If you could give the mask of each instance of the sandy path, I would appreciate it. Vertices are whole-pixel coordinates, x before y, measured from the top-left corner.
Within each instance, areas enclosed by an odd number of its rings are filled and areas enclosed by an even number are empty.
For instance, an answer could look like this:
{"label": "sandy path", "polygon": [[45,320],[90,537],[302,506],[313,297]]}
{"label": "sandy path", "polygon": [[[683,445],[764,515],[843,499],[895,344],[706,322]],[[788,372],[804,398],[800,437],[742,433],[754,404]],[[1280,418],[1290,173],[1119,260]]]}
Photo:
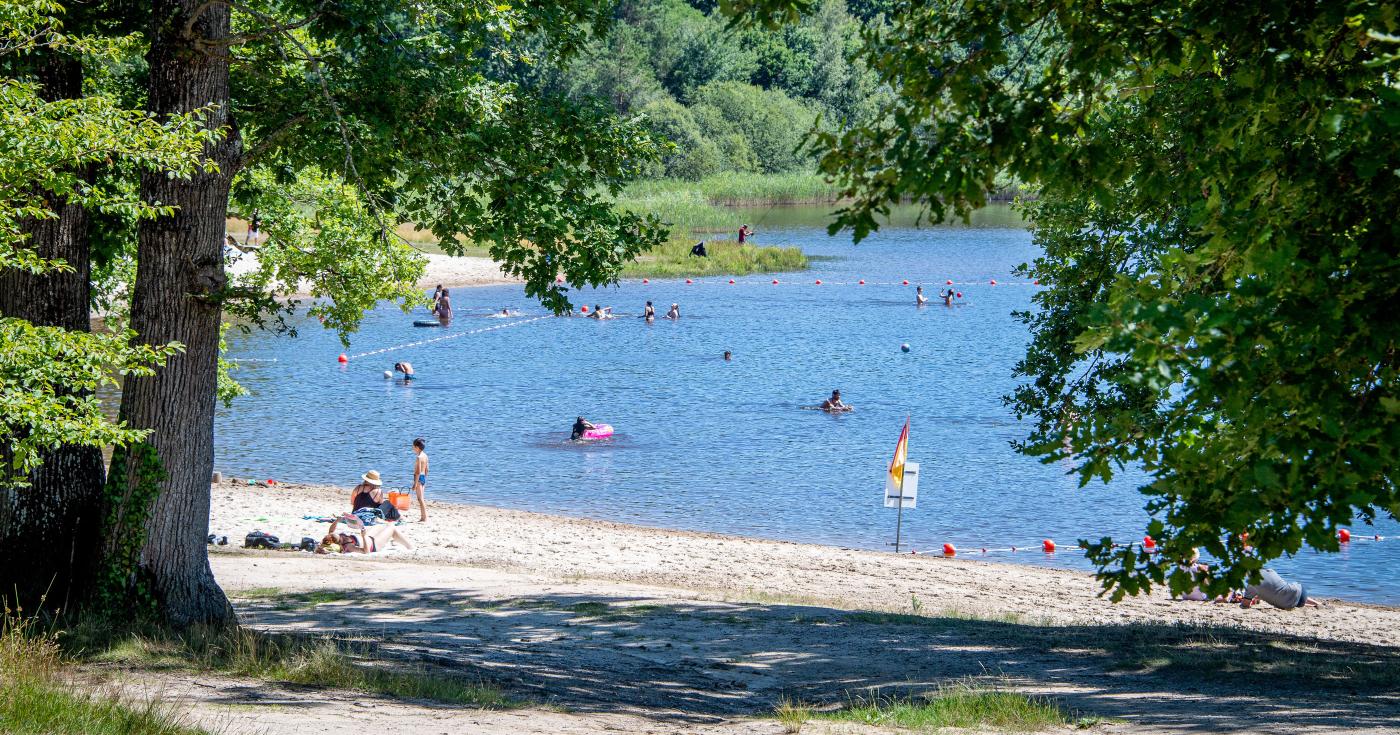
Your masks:
{"label": "sandy path", "polygon": [[[1111,719],[1094,732],[1140,733],[1254,730],[1285,733],[1400,731],[1400,609],[1332,602],[1324,609],[1289,612],[1178,602],[1155,596],[1114,605],[1095,598],[1092,578],[1080,573],[663,530],[473,506],[430,503],[431,523],[405,525],[420,550],[353,557],[215,547],[210,562],[246,624],[258,629],[359,637],[377,641],[383,657],[481,678],[532,704],[524,710],[490,712],[209,677],[153,683],[191,706],[198,717],[231,733],[289,733],[371,724],[378,732],[577,733],[633,732],[730,734],[781,732],[769,714],[782,696],[833,707],[860,693],[913,694],[969,678],[1056,700],[1068,713]],[[214,489],[213,531],[233,533],[259,527],[293,540],[325,528],[299,516],[335,512],[348,502],[348,490],[306,486],[254,487],[224,483]],[[885,731],[816,722],[805,733]]]}

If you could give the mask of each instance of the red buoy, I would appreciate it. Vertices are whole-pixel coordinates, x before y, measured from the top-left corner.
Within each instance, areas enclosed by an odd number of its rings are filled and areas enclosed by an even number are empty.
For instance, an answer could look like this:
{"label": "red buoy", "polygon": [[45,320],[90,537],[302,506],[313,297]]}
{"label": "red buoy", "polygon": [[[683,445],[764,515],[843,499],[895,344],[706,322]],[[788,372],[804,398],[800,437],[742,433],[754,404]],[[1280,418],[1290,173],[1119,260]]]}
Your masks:
{"label": "red buoy", "polygon": [[945,543],[942,548],[945,556],[954,556],[956,553],[956,549],[953,544],[949,543]]}
{"label": "red buoy", "polygon": [[1143,548],[1149,551],[1154,551],[1156,548],[1156,542],[1152,537],[1148,536],[1143,536]]}
{"label": "red buoy", "polygon": [[822,281],[820,279],[816,279],[818,280],[815,280],[815,285],[822,285]]}
{"label": "red buoy", "polygon": [[585,305],[580,307],[580,312],[583,313],[587,313],[589,308]]}
{"label": "red buoy", "polygon": [[773,285],[778,285],[779,283],[778,279],[773,279],[772,282]]}
{"label": "red buoy", "polygon": [[1351,534],[1349,530],[1344,528],[1340,528],[1342,529],[1338,529],[1338,538],[1341,543],[1349,543],[1351,539]]}
{"label": "red buoy", "polygon": [[690,279],[686,279],[685,283],[688,284],[688,285],[693,283],[694,282]]}
{"label": "red buoy", "polygon": [[945,285],[952,285],[953,283],[954,282],[950,279],[949,279],[945,281]]}
{"label": "red buoy", "polygon": [[862,279],[863,280],[859,280],[858,285],[865,285],[865,281]]}
{"label": "red buoy", "polygon": [[556,283],[564,283],[565,279],[562,275],[558,275],[556,278]]}
{"label": "red buoy", "polygon": [[1050,539],[1045,539],[1042,543],[1042,548],[1045,553],[1054,553],[1056,549],[1056,545],[1054,541]]}
{"label": "red buoy", "polygon": [[997,285],[997,281],[994,279],[993,278],[990,282],[990,285],[994,285],[993,286]]}
{"label": "red buoy", "polygon": [[340,363],[347,363],[349,358],[342,352],[336,360]]}
{"label": "red buoy", "polygon": [[1034,280],[1033,281],[1033,285],[1040,285],[1040,283],[1038,279]]}
{"label": "red buoy", "polygon": [[733,279],[729,279],[728,283],[731,285],[735,284],[735,280]]}
{"label": "red buoy", "polygon": [[644,278],[642,282],[645,286],[645,284],[649,284],[649,279]]}
{"label": "red buoy", "polygon": [[907,280],[903,280],[901,284],[905,286],[909,285],[909,281]]}
{"label": "red buoy", "polygon": [[957,292],[956,295],[957,298],[962,298],[963,296],[964,295],[960,292]]}

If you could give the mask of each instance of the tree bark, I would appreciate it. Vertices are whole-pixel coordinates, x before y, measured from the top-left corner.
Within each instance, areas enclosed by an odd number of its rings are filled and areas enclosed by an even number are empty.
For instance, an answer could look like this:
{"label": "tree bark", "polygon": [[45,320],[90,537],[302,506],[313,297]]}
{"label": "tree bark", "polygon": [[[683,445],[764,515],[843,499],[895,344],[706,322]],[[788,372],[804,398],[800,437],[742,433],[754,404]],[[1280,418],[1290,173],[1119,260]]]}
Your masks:
{"label": "tree bark", "polygon": [[213,129],[229,128],[227,134],[204,152],[220,169],[181,181],[161,174],[143,174],[141,184],[143,199],[179,207],[175,215],[141,222],[138,235],[138,266],[132,301],[132,326],[144,342],[155,344],[179,341],[186,347],[152,377],[127,380],[120,413],[133,427],[152,429],[149,439],[168,474],[150,511],[136,578],[148,587],[162,621],[179,629],[197,624],[227,625],[235,621],[231,606],[211,573],[206,548],[213,453],[213,426],[222,290],[225,284],[222,247],[230,184],[242,148],[229,113],[229,56],[225,46],[200,44],[225,38],[229,32],[229,4],[194,0],[156,0],[149,63],[149,110],[159,117],[214,106],[207,123]]}
{"label": "tree bark", "polygon": [[[41,598],[48,610],[63,609],[81,602],[92,582],[94,566],[99,556],[104,466],[100,449],[87,447],[63,447],[44,453],[41,466],[30,475],[28,488],[0,488],[0,594],[29,610],[38,609]],[[85,208],[48,193],[48,205],[57,218],[27,221],[22,225],[30,246],[43,259],[63,259],[73,271],[37,275],[15,270],[0,271],[0,315],[26,320],[37,326],[59,327],[75,331],[90,331],[90,282],[89,215]],[[41,96],[48,101],[76,98],[82,95],[82,65],[77,59],[47,52],[33,56],[30,69],[38,80]],[[91,181],[91,170],[83,173]]]}

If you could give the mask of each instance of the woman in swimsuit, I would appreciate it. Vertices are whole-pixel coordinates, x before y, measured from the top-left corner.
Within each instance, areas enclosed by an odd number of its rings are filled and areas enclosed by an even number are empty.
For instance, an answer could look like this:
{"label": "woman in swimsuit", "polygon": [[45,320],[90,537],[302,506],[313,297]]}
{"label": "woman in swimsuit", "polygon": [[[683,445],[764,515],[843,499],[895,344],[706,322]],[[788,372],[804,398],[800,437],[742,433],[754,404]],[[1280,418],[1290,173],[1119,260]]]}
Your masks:
{"label": "woman in swimsuit", "polygon": [[643,318],[648,322],[653,322],[655,318],[655,310],[651,301],[647,301],[644,310]]}
{"label": "woman in swimsuit", "polygon": [[[316,552],[323,554],[338,553],[370,553],[387,550],[392,542],[397,542],[409,551],[413,551],[415,547],[395,525],[381,525],[366,527],[351,514],[333,521]],[[359,534],[336,533],[337,526],[342,520],[353,528],[358,526]]]}

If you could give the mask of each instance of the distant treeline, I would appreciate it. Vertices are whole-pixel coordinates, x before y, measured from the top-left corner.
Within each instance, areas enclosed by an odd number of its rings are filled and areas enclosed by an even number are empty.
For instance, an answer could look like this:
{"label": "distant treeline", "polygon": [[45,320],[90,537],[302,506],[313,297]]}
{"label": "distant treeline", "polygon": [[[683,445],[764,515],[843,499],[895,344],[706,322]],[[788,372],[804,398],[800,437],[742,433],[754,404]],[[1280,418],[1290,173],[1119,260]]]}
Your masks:
{"label": "distant treeline", "polygon": [[713,0],[620,0],[611,29],[563,68],[531,70],[533,81],[572,97],[606,99],[621,115],[643,115],[675,148],[650,172],[651,176],[695,180],[723,172],[783,173],[811,169],[813,159],[798,147],[818,117],[824,127],[838,127],[867,120],[886,92],[870,70],[848,58],[858,43],[861,23],[880,23],[888,0],[825,0],[802,22],[776,30],[730,29]]}

